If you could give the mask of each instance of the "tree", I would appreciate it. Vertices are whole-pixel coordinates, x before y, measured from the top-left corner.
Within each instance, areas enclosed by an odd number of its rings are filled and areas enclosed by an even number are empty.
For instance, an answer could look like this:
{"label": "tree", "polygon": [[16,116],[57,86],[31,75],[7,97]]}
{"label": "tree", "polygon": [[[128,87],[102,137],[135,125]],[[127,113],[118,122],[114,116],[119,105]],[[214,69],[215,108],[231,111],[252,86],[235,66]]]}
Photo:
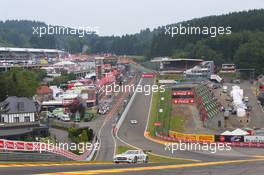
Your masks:
{"label": "tree", "polygon": [[262,74],[264,71],[264,52],[263,47],[264,49],[264,43],[259,41],[254,41],[247,43],[240,46],[235,55],[235,62],[239,67],[240,68],[255,68],[257,74]]}
{"label": "tree", "polygon": [[82,132],[80,138],[81,136],[80,141],[85,143],[89,141],[88,134],[86,129],[85,128]]}
{"label": "tree", "polygon": [[37,69],[39,70],[34,70],[34,72],[35,72],[37,76],[37,80],[40,81],[41,81],[47,76],[47,72],[45,70]]}
{"label": "tree", "polygon": [[71,80],[74,80],[75,79],[75,75],[73,73],[69,73],[69,74],[65,72],[60,75],[62,76],[56,77],[55,77],[51,83],[53,85],[59,86],[60,84],[64,84]]}
{"label": "tree", "polygon": [[0,86],[1,84],[0,93],[0,99],[1,101],[5,99],[8,96],[29,97],[30,98],[34,96],[39,85],[39,80],[38,82],[37,76],[33,71],[21,69],[13,69],[3,73],[0,77]]}

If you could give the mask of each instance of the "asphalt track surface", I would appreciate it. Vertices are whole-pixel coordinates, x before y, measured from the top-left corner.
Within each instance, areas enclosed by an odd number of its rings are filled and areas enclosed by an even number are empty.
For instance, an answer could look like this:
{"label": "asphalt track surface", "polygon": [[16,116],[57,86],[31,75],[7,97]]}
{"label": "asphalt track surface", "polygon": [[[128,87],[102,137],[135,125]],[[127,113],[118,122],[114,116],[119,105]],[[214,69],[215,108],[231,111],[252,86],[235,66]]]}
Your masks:
{"label": "asphalt track surface", "polygon": [[[165,146],[148,140],[143,136],[148,118],[149,109],[150,107],[151,95],[144,95],[140,93],[137,93],[135,98],[120,129],[118,133],[118,137],[123,141],[143,150],[151,150],[152,153],[164,156],[178,158],[202,161],[216,161],[229,160],[244,159],[248,159],[251,155],[244,154],[243,152],[239,152],[235,150],[227,151],[229,152],[223,151],[218,151],[217,153],[213,154],[209,152],[193,150],[179,151],[174,151],[172,155],[172,151],[165,150]],[[149,78],[144,78],[141,85],[152,85],[154,80]],[[131,119],[139,121],[137,125],[130,124]]]}
{"label": "asphalt track surface", "polygon": [[[116,123],[118,111],[120,111],[123,105],[125,99],[128,97],[129,93],[128,92],[124,93],[121,93],[116,97],[112,103],[111,111],[104,116],[105,118],[102,125],[98,127],[100,128],[97,134],[99,136],[100,140],[100,148],[95,157],[95,160],[98,161],[112,161],[115,150],[116,145],[115,144],[115,140],[113,136],[112,129],[113,131],[113,125]],[[129,81],[129,84],[132,84],[137,80],[133,79]]]}
{"label": "asphalt track surface", "polygon": [[[118,137],[124,142],[136,147],[147,150],[151,149],[152,153],[177,158],[181,158],[195,160],[199,160],[199,162],[184,164],[173,165],[172,163],[166,164],[113,164],[109,163],[103,164],[85,164],[51,165],[39,165],[11,166],[5,167],[0,165],[0,175],[13,174],[11,175],[30,174],[46,174],[50,173],[61,174],[111,174],[134,175],[161,175],[165,174],[172,175],[187,175],[191,174],[200,175],[208,174],[217,175],[241,175],[245,174],[256,175],[263,175],[264,169],[264,157],[258,157],[250,156],[241,152],[233,151],[233,152],[213,154],[204,152],[182,151],[178,151],[173,154],[169,152],[164,151],[164,146],[153,142],[146,139],[143,134],[147,123],[151,97],[137,93],[124,121],[118,133]],[[143,79],[142,84],[153,84],[154,79]],[[131,125],[130,120],[132,119],[138,120],[138,125]],[[111,155],[114,152],[110,150]]]}
{"label": "asphalt track surface", "polygon": [[4,167],[0,168],[0,175],[16,175],[39,174],[46,174],[53,175],[58,174],[62,175],[66,174],[68,175],[73,174],[77,175],[94,174],[109,174],[132,175],[183,175],[188,175],[192,174],[197,175],[208,175],[206,174],[215,175],[263,175],[264,169],[263,165],[264,163],[264,158],[260,159],[253,159],[247,160],[229,161],[221,161],[205,163],[177,164],[179,165],[167,164],[139,164],[135,165],[129,164],[104,164],[96,165],[91,164],[83,165],[76,165],[76,164],[64,166],[27,166],[17,167],[15,166],[6,168]]}

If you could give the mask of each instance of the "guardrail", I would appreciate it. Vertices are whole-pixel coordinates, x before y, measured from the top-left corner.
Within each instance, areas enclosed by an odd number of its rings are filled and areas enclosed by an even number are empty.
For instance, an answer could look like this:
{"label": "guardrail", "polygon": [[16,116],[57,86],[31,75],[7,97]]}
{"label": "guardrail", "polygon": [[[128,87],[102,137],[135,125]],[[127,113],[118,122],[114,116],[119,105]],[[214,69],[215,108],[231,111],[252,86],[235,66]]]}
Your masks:
{"label": "guardrail", "polygon": [[[130,110],[130,106],[131,106],[134,99],[136,95],[136,92],[134,92],[132,96],[129,100],[129,101],[124,110],[122,113],[121,117],[119,118],[116,124],[115,128],[115,132],[118,131],[124,120],[126,115],[127,115],[129,108]],[[139,80],[138,84],[141,84],[142,79],[139,79]]]}
{"label": "guardrail", "polygon": [[63,149],[57,146],[45,143],[39,142],[32,142],[16,141],[10,140],[0,139],[0,150],[5,151],[11,151],[30,152],[39,152],[41,156],[42,151],[43,152],[47,152],[63,156],[69,159],[79,161],[87,160],[87,159],[91,160],[96,150],[96,146],[98,142],[97,138],[95,138],[92,143],[92,144],[91,148],[87,150],[81,155],[77,155],[69,151]]}
{"label": "guardrail", "polygon": [[18,128],[32,127],[36,127],[40,126],[40,123],[38,122],[26,122],[24,123],[10,123],[6,124],[4,123],[0,123],[3,125],[0,125],[0,129],[9,129],[16,128],[20,127]]}

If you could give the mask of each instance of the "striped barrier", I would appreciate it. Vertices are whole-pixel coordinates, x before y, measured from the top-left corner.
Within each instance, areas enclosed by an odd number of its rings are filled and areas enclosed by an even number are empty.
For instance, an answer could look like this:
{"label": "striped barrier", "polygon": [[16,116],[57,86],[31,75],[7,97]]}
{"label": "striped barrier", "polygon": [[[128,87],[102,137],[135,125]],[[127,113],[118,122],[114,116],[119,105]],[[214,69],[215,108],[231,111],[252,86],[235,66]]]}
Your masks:
{"label": "striped barrier", "polygon": [[91,145],[91,148],[87,150],[81,155],[77,155],[69,151],[65,150],[61,148],[60,147],[45,143],[39,142],[32,142],[16,141],[10,140],[0,139],[0,150],[9,151],[14,151],[33,152],[40,152],[38,153],[44,152],[48,152],[63,156],[69,158],[69,159],[79,161],[86,160],[88,156],[92,153],[96,146],[97,141],[98,140],[94,139]]}

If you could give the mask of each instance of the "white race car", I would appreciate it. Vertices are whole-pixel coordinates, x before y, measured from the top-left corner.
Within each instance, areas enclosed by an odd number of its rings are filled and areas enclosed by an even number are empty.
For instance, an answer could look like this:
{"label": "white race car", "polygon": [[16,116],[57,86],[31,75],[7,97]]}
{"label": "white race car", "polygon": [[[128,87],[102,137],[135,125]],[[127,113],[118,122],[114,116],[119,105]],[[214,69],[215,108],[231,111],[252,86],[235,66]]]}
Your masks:
{"label": "white race car", "polygon": [[139,122],[136,120],[130,120],[130,123],[133,124],[137,124]]}
{"label": "white race car", "polygon": [[125,162],[126,163],[135,163],[140,162],[147,163],[148,161],[148,155],[146,154],[141,150],[129,150],[124,153],[120,154],[114,156],[114,162],[117,163]]}

